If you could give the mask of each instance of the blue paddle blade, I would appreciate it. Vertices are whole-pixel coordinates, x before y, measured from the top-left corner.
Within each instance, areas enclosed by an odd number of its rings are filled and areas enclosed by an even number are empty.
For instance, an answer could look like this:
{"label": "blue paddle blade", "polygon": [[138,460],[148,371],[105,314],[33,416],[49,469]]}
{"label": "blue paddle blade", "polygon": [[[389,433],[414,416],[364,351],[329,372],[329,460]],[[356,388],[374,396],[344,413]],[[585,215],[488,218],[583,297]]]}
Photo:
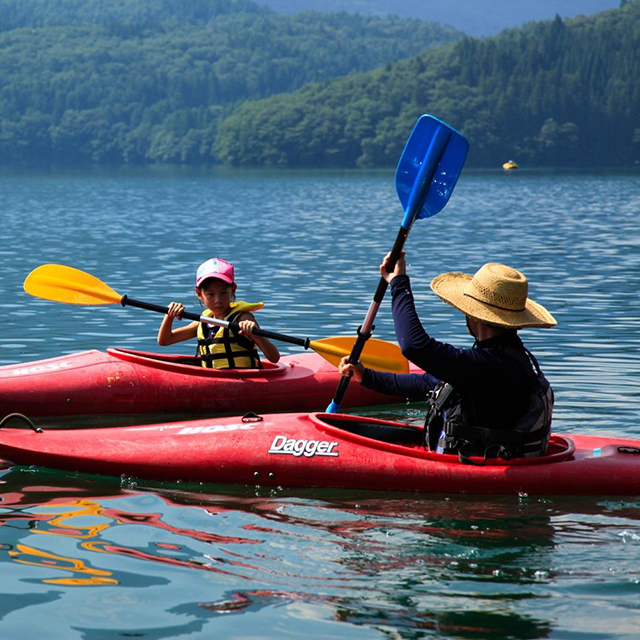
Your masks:
{"label": "blue paddle blade", "polygon": [[402,227],[409,230],[415,220],[430,217],[438,213],[445,206],[449,199],[464,165],[469,149],[468,140],[460,133],[436,117],[429,115],[422,115],[418,120],[405,146],[396,171],[396,189],[401,203],[405,212]]}

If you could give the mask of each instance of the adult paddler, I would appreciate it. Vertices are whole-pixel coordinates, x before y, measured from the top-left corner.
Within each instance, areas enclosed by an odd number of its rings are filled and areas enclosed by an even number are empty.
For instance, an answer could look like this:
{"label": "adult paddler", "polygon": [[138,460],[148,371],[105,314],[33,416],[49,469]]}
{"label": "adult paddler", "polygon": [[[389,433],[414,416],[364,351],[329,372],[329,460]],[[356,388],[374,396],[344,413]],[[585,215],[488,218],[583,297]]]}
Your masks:
{"label": "adult paddler", "polygon": [[405,357],[429,373],[400,375],[378,372],[348,363],[346,357],[340,364],[341,375],[351,374],[366,387],[416,400],[427,398],[426,441],[430,449],[442,453],[457,453],[464,462],[471,456],[512,458],[545,454],[549,440],[553,402],[553,392],[533,355],[526,349],[517,332],[524,327],[552,327],[558,323],[542,305],[528,298],[528,280],[519,270],[497,263],[484,264],[473,276],[461,273],[444,273],[431,282],[431,289],[443,300],[465,314],[468,331],[476,340],[471,348],[459,348],[436,340],[425,331],[418,317],[403,254],[391,272],[386,271],[388,255],[380,266],[380,273],[390,284],[392,295],[392,311],[397,339]]}

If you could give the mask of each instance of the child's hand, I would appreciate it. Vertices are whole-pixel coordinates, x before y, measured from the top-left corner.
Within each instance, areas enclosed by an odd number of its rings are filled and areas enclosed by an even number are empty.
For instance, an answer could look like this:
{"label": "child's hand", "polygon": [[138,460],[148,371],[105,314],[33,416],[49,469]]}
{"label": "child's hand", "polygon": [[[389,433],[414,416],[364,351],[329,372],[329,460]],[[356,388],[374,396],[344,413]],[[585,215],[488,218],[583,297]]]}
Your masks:
{"label": "child's hand", "polygon": [[251,339],[253,339],[251,335],[255,329],[259,327],[256,322],[252,320],[243,320],[238,323],[241,330],[241,334]]}
{"label": "child's hand", "polygon": [[181,319],[183,313],[185,309],[184,305],[180,303],[176,302],[171,302],[168,308],[167,315],[169,318],[174,319],[174,318]]}
{"label": "child's hand", "polygon": [[341,376],[345,377],[351,374],[353,375],[353,379],[358,382],[362,382],[364,371],[364,367],[359,361],[356,365],[349,363],[349,356],[344,356],[341,360],[338,366],[338,370]]}

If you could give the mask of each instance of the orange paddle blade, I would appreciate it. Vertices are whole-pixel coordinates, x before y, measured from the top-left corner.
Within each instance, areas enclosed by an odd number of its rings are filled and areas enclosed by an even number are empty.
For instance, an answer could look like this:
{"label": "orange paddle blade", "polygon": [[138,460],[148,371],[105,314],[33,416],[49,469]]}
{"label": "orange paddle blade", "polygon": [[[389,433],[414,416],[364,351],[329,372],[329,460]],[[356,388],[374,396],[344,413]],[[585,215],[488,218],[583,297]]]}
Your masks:
{"label": "orange paddle blade", "polygon": [[[397,344],[386,341],[370,338],[366,343],[359,361],[366,367],[380,371],[388,371],[396,373],[407,373],[409,369],[409,363],[402,353],[400,348]],[[331,363],[337,367],[343,356],[349,356],[357,337],[340,336],[311,341],[309,346]]]}
{"label": "orange paddle blade", "polygon": [[62,265],[52,264],[45,264],[32,271],[25,280],[24,289],[28,294],[49,300],[66,303],[88,305],[100,305],[120,303],[122,296],[96,277],[78,269]]}

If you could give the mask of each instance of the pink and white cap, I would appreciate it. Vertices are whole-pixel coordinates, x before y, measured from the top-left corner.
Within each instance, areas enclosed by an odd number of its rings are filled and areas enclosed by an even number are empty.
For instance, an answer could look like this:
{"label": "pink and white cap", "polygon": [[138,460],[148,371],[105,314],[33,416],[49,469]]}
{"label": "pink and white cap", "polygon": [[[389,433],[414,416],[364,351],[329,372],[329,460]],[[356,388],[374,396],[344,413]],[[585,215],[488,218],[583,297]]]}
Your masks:
{"label": "pink and white cap", "polygon": [[199,266],[196,273],[196,287],[199,287],[202,282],[208,278],[217,278],[229,284],[234,284],[234,268],[232,264],[221,259],[215,258],[211,258]]}

